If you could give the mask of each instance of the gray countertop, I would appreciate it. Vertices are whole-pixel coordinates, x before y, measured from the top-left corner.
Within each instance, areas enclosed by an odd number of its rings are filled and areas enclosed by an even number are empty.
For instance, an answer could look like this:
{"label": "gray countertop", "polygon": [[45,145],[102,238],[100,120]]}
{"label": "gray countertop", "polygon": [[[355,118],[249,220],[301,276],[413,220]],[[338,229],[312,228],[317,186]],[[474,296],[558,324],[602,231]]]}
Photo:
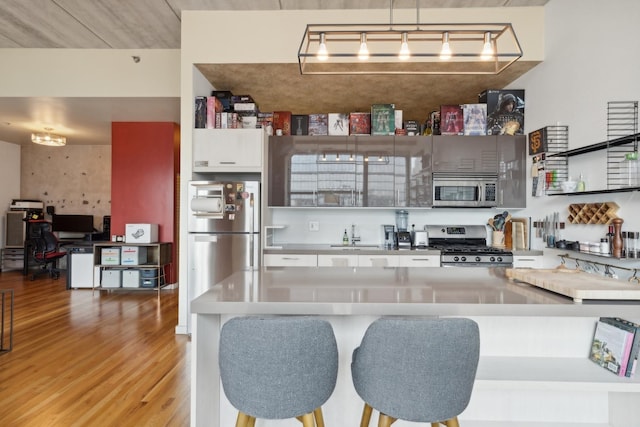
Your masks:
{"label": "gray countertop", "polygon": [[[348,245],[344,246],[340,245],[320,244],[284,244],[277,247],[265,247],[263,251],[266,254],[278,254],[282,253],[295,254],[322,254],[329,253],[334,254],[338,251],[351,252],[358,254],[367,254],[412,255],[420,254],[427,255],[439,255],[441,251],[433,249],[392,249],[382,246],[362,244],[356,245]],[[535,250],[531,250],[521,251],[511,251],[515,256],[539,256],[543,255],[543,251]]]}
{"label": "gray countertop", "polygon": [[565,297],[508,279],[503,268],[452,267],[448,268],[376,267],[356,268],[264,267],[260,269],[237,272],[192,301],[190,310],[197,314],[305,314],[328,315],[427,315],[552,316],[637,316],[640,306],[638,302],[597,301],[579,304]]}

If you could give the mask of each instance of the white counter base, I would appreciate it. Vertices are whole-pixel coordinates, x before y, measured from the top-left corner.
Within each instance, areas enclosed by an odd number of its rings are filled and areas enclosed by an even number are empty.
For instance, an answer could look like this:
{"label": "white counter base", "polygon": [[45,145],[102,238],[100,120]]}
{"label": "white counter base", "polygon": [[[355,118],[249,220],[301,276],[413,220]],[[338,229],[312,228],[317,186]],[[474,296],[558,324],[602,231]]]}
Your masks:
{"label": "white counter base", "polygon": [[[318,314],[332,323],[338,343],[340,364],[336,390],[323,408],[327,426],[358,425],[362,409],[362,402],[353,389],[350,372],[351,353],[359,343],[367,326],[380,315],[414,315],[463,316],[473,318],[480,325],[481,359],[470,404],[459,418],[463,427],[507,426],[524,427],[640,427],[640,374],[632,379],[618,377],[591,362],[587,358],[595,323],[599,315],[610,315],[615,312],[640,315],[640,307],[636,305],[578,305],[547,298],[543,290],[525,289],[531,299],[540,291],[546,303],[503,304],[509,309],[494,301],[456,304],[426,304],[422,302],[367,302],[353,303],[336,299],[337,295],[362,295],[348,291],[362,290],[354,279],[333,296],[319,292],[312,292],[314,296],[325,295],[319,300],[306,302],[309,292],[283,292],[282,285],[293,277],[285,273],[286,269],[279,273],[282,280],[275,293],[267,292],[259,276],[254,274],[233,276],[192,306],[194,310],[194,328],[192,375],[192,426],[225,426],[234,424],[236,413],[221,391],[217,366],[217,343],[220,325],[230,317],[248,314]],[[314,286],[313,272],[307,269],[296,269],[292,275],[309,274],[308,279],[291,286],[290,291],[322,289]],[[421,273],[410,273],[411,279],[404,282],[411,289],[400,294],[408,298],[420,294]],[[258,427],[275,427],[300,426],[296,420],[258,420]],[[415,427],[415,423],[397,421],[393,427]],[[492,282],[492,286],[509,286],[498,278]],[[366,295],[375,298],[388,294],[372,292]],[[273,300],[284,296],[295,299],[287,302]],[[336,305],[348,304],[340,309],[331,308],[331,298]],[[479,314],[475,312],[480,305],[487,311]],[[461,277],[474,273],[466,268]],[[541,313],[557,311],[556,315],[547,316]],[[478,284],[484,280],[478,271]],[[458,290],[463,301],[466,294]],[[536,306],[541,312],[534,315]],[[297,296],[304,301],[294,301]],[[332,283],[333,288],[341,283]]]}

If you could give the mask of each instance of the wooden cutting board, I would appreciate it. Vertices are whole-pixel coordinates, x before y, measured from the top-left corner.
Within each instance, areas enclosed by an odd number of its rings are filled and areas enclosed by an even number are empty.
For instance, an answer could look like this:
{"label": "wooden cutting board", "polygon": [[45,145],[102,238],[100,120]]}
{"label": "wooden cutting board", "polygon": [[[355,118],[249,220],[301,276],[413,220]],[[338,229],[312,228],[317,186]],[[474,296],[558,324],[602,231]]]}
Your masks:
{"label": "wooden cutting board", "polygon": [[582,300],[640,300],[640,285],[619,280],[564,268],[555,269],[506,269],[507,277],[572,298],[576,302],[582,302]]}

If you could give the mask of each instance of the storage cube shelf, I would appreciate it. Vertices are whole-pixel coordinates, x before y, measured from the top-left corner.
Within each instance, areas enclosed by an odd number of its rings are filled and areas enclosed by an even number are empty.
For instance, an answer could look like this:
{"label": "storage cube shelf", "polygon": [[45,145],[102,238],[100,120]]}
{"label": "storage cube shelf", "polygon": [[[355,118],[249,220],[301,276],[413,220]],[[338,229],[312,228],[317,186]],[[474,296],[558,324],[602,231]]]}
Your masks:
{"label": "storage cube shelf", "polygon": [[125,243],[96,243],[94,247],[94,266],[100,270],[100,276],[99,285],[94,285],[94,290],[118,291],[141,291],[156,290],[160,297],[160,290],[167,285],[165,277],[165,269],[171,262],[171,243],[141,243],[137,244]]}

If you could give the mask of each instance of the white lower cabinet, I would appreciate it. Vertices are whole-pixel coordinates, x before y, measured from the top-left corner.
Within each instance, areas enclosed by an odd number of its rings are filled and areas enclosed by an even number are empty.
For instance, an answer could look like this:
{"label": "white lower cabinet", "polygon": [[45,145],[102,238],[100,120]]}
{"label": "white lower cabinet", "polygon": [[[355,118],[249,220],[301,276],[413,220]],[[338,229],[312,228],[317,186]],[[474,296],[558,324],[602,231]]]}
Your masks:
{"label": "white lower cabinet", "polygon": [[399,267],[440,267],[440,255],[404,255],[402,256],[398,256],[399,260]]}
{"label": "white lower cabinet", "polygon": [[358,255],[358,267],[395,267],[399,266],[399,257],[394,255],[366,255]]}
{"label": "white lower cabinet", "polygon": [[536,256],[518,255],[513,255],[513,268],[543,268],[543,256],[535,255]]}
{"label": "white lower cabinet", "polygon": [[318,265],[318,255],[314,254],[264,254],[264,266],[269,267],[287,267],[292,266],[315,267]]}
{"label": "white lower cabinet", "polygon": [[317,265],[320,267],[355,267],[359,265],[359,255],[345,254],[339,253],[337,254],[318,254]]}

